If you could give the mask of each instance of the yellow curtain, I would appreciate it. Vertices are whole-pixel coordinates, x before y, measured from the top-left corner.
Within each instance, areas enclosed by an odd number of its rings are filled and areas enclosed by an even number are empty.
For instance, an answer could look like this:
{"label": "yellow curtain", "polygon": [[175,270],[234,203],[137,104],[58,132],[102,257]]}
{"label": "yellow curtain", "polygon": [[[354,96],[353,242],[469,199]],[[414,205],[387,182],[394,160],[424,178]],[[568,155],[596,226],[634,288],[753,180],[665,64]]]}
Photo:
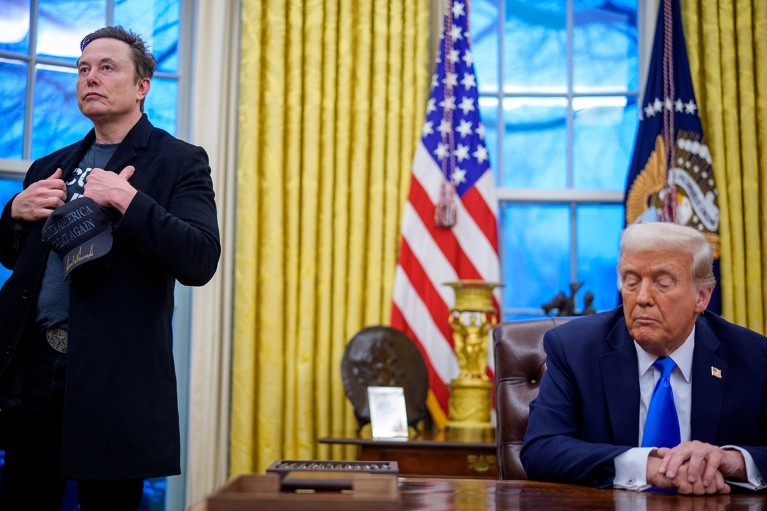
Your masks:
{"label": "yellow curtain", "polygon": [[345,452],[318,445],[318,437],[353,435],[357,426],[340,379],[340,362],[346,342],[363,326],[388,323],[402,209],[406,199],[413,153],[420,131],[429,85],[429,0],[243,0],[241,54],[235,293],[230,475],[263,471],[273,460],[340,457]]}
{"label": "yellow curtain", "polygon": [[723,315],[732,321],[763,333],[767,332],[765,308],[767,304],[767,185],[767,97],[764,89],[767,85],[767,2],[763,0],[681,0],[682,15],[692,76],[704,131],[713,158],[720,210],[721,257],[720,262],[723,305]]}

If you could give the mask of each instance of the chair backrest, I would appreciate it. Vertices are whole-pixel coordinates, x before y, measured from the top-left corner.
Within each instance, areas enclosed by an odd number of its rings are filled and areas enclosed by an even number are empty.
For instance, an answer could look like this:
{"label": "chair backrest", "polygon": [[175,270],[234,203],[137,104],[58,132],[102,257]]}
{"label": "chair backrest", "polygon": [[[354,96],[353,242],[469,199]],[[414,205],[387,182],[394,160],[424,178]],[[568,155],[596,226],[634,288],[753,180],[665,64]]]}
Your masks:
{"label": "chair backrest", "polygon": [[371,421],[367,393],[367,386],[396,386],[404,389],[408,421],[410,426],[418,431],[418,423],[429,418],[426,402],[429,387],[427,366],[415,343],[403,332],[388,326],[369,326],[356,333],[346,346],[342,359],[341,373],[345,391],[353,406],[355,415],[358,421],[358,432]]}
{"label": "chair backrest", "polygon": [[498,479],[527,479],[519,458],[522,443],[528,423],[529,403],[538,395],[540,381],[546,369],[543,345],[543,336],[549,330],[572,319],[572,317],[546,317],[548,318],[502,322],[493,329],[493,341],[496,387],[498,470]]}

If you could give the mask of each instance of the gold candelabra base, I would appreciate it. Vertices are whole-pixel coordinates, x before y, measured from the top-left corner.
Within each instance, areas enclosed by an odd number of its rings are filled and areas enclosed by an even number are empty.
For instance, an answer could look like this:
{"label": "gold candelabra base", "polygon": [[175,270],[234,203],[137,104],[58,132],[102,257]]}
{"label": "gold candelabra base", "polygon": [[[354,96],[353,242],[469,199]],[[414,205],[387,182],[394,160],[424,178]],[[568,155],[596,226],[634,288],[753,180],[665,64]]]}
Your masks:
{"label": "gold candelabra base", "polygon": [[491,442],[495,440],[495,428],[490,421],[491,399],[491,392],[492,386],[490,382],[477,379],[460,379],[452,380],[450,387],[449,408],[449,418],[445,427],[445,438],[452,441],[473,442]]}

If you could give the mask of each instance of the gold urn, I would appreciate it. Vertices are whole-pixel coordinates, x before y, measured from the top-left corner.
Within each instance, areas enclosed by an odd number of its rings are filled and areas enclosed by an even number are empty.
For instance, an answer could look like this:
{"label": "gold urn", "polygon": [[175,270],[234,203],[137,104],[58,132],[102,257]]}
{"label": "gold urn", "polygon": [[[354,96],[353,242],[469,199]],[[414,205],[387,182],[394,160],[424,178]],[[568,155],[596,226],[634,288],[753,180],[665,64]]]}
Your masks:
{"label": "gold urn", "polygon": [[444,283],[453,288],[455,293],[455,305],[450,311],[448,320],[453,332],[454,347],[459,367],[459,376],[451,382],[447,423],[445,429],[445,436],[447,440],[472,442],[490,442],[495,440],[495,428],[491,421],[491,403],[492,385],[487,375],[487,360],[489,340],[489,333],[498,321],[498,313],[493,304],[492,297],[493,290],[502,284],[475,280],[460,280],[462,281]]}

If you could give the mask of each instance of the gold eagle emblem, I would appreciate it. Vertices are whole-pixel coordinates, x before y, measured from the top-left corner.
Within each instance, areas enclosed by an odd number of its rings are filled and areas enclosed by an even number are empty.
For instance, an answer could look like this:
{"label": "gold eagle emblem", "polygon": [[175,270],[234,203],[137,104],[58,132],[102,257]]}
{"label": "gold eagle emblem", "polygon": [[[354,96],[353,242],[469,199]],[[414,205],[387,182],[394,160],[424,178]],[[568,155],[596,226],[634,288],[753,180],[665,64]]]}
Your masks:
{"label": "gold eagle emblem", "polygon": [[[720,240],[718,231],[719,213],[716,187],[708,148],[699,133],[680,130],[675,144],[676,148],[675,159],[670,170],[671,179],[668,179],[666,168],[666,148],[662,135],[657,135],[654,149],[648,158],[643,169],[632,183],[627,195],[625,204],[627,224],[634,223],[646,214],[651,208],[660,212],[663,208],[663,194],[668,192],[667,181],[673,181],[675,193],[673,199],[675,211],[674,220],[678,223],[696,228],[702,232],[712,247],[715,259],[720,257]],[[658,215],[646,215],[652,218]]]}

